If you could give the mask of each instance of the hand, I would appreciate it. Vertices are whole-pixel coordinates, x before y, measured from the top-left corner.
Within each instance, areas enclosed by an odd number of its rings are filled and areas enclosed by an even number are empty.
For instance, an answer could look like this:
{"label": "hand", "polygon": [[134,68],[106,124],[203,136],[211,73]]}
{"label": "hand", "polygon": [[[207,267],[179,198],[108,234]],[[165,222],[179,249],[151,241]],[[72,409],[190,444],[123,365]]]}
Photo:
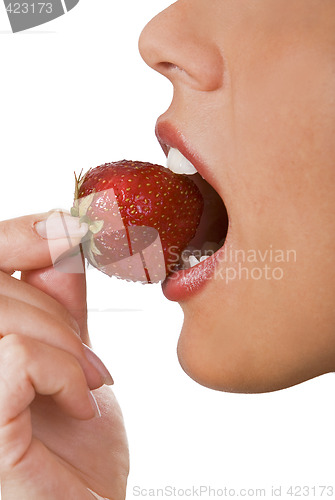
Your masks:
{"label": "hand", "polygon": [[[100,360],[82,344],[88,344],[85,273],[62,273],[53,268],[47,239],[37,233],[36,228],[46,237],[44,224],[35,224],[46,219],[50,214],[39,214],[0,222],[0,472],[3,500],[67,500],[82,500],[96,498],[112,498],[116,500],[124,498],[129,465],[127,442],[121,411],[111,389],[102,384],[112,383],[110,375]],[[51,236],[59,254],[68,249],[68,240],[62,237],[61,228],[55,226]],[[73,246],[78,245],[86,229],[72,219],[71,238]],[[68,264],[78,265],[81,253],[68,258]],[[21,281],[11,276],[14,270],[21,270]],[[96,416],[98,411],[91,395],[92,389],[102,416]]]}

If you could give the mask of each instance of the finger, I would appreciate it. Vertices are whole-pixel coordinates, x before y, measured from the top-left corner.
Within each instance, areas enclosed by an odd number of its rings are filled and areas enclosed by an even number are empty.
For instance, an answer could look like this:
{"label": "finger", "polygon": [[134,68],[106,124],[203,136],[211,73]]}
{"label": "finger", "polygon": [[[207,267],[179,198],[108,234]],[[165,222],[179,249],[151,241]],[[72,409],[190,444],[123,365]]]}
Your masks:
{"label": "finger", "polygon": [[72,417],[84,420],[92,418],[100,413],[93,396],[88,389],[83,371],[75,358],[68,353],[30,338],[17,335],[9,335],[1,340],[0,345],[0,474],[4,473],[9,470],[20,461],[32,443],[32,428],[30,411],[29,407],[36,395],[51,396],[60,407]]}
{"label": "finger", "polygon": [[83,419],[93,418],[95,414],[85,376],[79,363],[72,355],[64,351],[27,337],[16,335],[11,335],[1,340],[0,351],[0,408],[0,426],[4,426],[28,407],[35,397],[35,393],[52,396],[64,411],[74,418]]}
{"label": "finger", "polygon": [[52,212],[27,216],[0,222],[0,269],[8,273],[12,273],[16,270],[24,271],[34,269],[38,269],[52,265],[60,256],[71,249],[76,249],[84,236],[88,230],[88,225],[80,222],[79,218],[72,217],[68,214],[57,211]]}
{"label": "finger", "polygon": [[99,387],[105,383],[109,385],[113,383],[112,378],[100,359],[95,356],[84,346],[76,332],[66,323],[54,317],[47,312],[36,307],[12,298],[0,295],[1,335],[5,337],[12,334],[18,334],[22,336],[31,338],[66,351],[77,359],[83,370],[88,384],[92,389]]}
{"label": "finger", "polygon": [[[49,290],[45,290],[47,294],[42,291],[42,284],[39,288],[34,286],[34,280],[31,280],[33,284],[29,284],[28,280],[19,280],[5,273],[0,272],[0,294],[6,295],[9,298],[16,299],[36,307],[47,312],[56,318],[69,324],[69,326],[79,334],[80,332],[78,323],[65,307],[47,293],[52,292],[52,283]],[[23,274],[29,275],[30,271]],[[36,271],[37,277],[39,273]],[[43,280],[40,281],[43,285]]]}
{"label": "finger", "polygon": [[[27,271],[21,274],[21,279],[25,282],[42,291],[50,296],[63,306],[74,319],[77,323],[82,341],[89,345],[90,344],[87,326],[87,309],[86,286],[85,268],[83,264],[83,273],[65,273],[59,272],[57,268],[50,267],[39,270]],[[81,255],[72,258],[82,258]]]}

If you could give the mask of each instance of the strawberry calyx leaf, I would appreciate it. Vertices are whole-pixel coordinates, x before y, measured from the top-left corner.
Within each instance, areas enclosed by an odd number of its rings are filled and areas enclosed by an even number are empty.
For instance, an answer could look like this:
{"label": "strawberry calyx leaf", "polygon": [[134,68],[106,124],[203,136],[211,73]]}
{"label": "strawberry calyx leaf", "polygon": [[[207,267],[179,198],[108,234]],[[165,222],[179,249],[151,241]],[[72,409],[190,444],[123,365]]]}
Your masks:
{"label": "strawberry calyx leaf", "polygon": [[82,176],[82,170],[78,176],[74,172],[75,178],[75,188],[74,203],[70,211],[71,215],[74,217],[79,217],[80,223],[88,223],[88,232],[85,238],[86,243],[85,248],[88,257],[92,264],[97,266],[97,264],[94,255],[102,255],[98,248],[97,248],[93,237],[100,232],[104,225],[104,220],[97,220],[93,221],[87,216],[87,212],[93,201],[95,192],[93,192],[87,196],[80,198],[79,199],[80,189],[90,169]]}

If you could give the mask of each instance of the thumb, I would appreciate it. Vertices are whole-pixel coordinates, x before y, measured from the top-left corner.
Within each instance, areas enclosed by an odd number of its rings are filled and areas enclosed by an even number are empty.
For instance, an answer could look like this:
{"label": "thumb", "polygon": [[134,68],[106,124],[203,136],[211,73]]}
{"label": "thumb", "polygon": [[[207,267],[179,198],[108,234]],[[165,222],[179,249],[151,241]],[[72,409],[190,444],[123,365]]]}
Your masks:
{"label": "thumb", "polygon": [[[52,297],[64,306],[74,318],[78,324],[82,341],[90,346],[87,325],[87,309],[86,290],[85,267],[82,263],[83,272],[79,273],[61,272],[52,266],[39,270],[26,271],[21,273],[21,279]],[[67,258],[67,260],[82,259],[82,254],[77,254],[76,256]],[[71,263],[68,261],[68,267],[71,268]],[[74,263],[74,267],[78,267],[77,263]]]}

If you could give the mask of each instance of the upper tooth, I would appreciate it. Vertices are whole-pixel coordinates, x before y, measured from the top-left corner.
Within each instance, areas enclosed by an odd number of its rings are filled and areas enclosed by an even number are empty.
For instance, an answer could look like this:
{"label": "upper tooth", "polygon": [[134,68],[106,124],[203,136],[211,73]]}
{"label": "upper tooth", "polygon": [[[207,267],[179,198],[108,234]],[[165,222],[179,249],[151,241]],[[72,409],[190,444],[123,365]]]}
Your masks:
{"label": "upper tooth", "polygon": [[167,159],[167,168],[168,168],[175,173],[180,174],[193,174],[197,173],[197,171],[191,162],[182,155],[178,149],[172,148],[169,151]]}
{"label": "upper tooth", "polygon": [[221,245],[215,242],[206,241],[202,246],[201,249],[202,254],[208,254],[210,251],[210,254],[214,253],[219,249]]}

